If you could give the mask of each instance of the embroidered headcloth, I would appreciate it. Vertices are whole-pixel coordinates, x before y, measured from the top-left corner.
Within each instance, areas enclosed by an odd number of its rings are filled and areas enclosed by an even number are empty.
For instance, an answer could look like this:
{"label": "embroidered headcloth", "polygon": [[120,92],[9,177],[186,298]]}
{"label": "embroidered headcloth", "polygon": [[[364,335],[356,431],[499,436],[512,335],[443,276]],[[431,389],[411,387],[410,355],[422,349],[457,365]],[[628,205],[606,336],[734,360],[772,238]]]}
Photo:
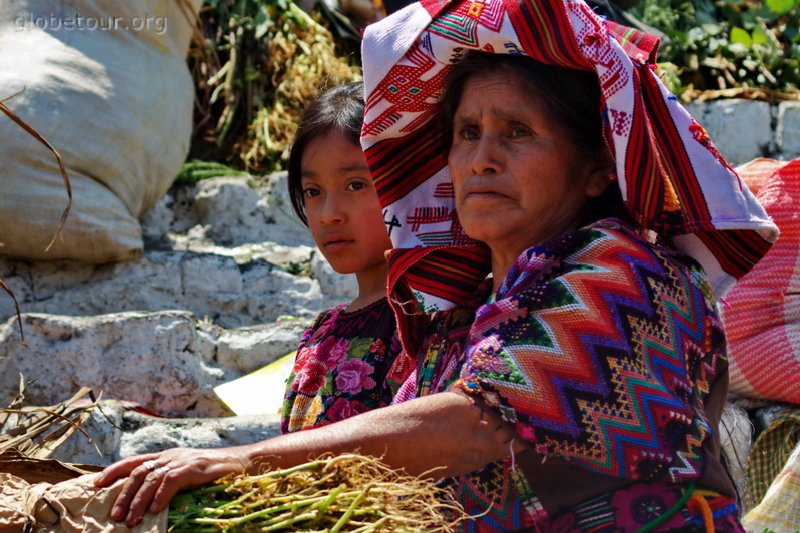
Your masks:
{"label": "embroidered headcloth", "polygon": [[615,158],[617,182],[627,206],[641,230],[653,230],[702,263],[715,292],[720,295],[763,256],[777,237],[777,227],[712,143],[707,134],[660,82],[654,68],[658,38],[602,19],[582,1],[552,0],[422,0],[365,29],[362,49],[366,110],[361,140],[382,206],[394,249],[390,254],[389,292],[405,314],[421,311],[427,313],[465,302],[490,269],[488,250],[464,234],[454,210],[454,197],[441,130],[434,120],[450,67],[472,49],[499,54],[522,54],[547,64],[597,72],[600,84],[605,138]]}

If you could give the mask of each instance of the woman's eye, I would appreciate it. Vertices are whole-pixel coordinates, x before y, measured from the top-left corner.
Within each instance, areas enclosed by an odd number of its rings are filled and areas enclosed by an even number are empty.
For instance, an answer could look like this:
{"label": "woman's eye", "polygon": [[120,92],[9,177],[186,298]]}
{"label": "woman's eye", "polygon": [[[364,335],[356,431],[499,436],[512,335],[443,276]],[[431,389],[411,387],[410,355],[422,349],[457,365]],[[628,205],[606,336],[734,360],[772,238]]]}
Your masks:
{"label": "woman's eye", "polygon": [[479,134],[476,128],[470,127],[466,127],[459,130],[459,135],[462,139],[467,140],[474,140],[479,138]]}
{"label": "woman's eye", "polygon": [[522,137],[529,136],[530,134],[530,130],[524,127],[518,126],[516,126],[512,128],[512,136],[515,137]]}

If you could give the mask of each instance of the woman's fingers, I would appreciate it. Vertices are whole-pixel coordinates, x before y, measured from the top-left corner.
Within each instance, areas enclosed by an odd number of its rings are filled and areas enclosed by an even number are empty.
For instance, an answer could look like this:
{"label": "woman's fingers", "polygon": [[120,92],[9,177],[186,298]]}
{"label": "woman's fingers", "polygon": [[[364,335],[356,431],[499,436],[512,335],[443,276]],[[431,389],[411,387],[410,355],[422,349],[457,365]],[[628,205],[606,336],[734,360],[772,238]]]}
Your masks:
{"label": "woman's fingers", "polygon": [[133,470],[146,461],[155,459],[159,456],[156,454],[145,454],[147,455],[136,456],[121,460],[105,468],[95,479],[95,486],[100,487],[105,487],[114,483],[117,479],[128,476]]}
{"label": "woman's fingers", "polygon": [[[180,471],[175,470],[171,470],[166,472],[152,499],[149,509],[150,512],[157,513],[166,508],[176,493],[184,487],[184,482],[185,476],[182,476]],[[216,475],[206,477],[217,479]]]}
{"label": "woman's fingers", "polygon": [[[141,521],[145,513],[150,507],[154,497],[170,471],[170,467],[166,465],[157,466],[151,470],[148,466],[141,483],[129,502],[128,511],[125,521],[129,527],[133,527]],[[124,507],[127,502],[120,502],[119,497],[114,509],[118,506]],[[130,494],[126,494],[127,499]],[[146,462],[142,466],[146,466]],[[135,479],[133,475],[131,479]]]}
{"label": "woman's fingers", "polygon": [[[116,500],[111,512],[111,518],[116,521],[126,520],[130,524],[131,519],[130,512],[131,508],[139,495],[149,475],[160,467],[160,463],[155,459],[147,459],[143,461],[135,461],[140,463],[130,471],[121,491]],[[131,459],[139,459],[139,457]]]}
{"label": "woman's fingers", "polygon": [[244,471],[244,460],[236,454],[229,451],[176,448],[158,453],[134,457],[120,461],[106,468],[95,482],[98,487],[108,486],[121,477],[127,477],[111,511],[111,518],[116,521],[124,521],[131,527],[140,522],[146,512],[159,512],[165,509],[174,495],[183,488],[207,483],[231,473]]}

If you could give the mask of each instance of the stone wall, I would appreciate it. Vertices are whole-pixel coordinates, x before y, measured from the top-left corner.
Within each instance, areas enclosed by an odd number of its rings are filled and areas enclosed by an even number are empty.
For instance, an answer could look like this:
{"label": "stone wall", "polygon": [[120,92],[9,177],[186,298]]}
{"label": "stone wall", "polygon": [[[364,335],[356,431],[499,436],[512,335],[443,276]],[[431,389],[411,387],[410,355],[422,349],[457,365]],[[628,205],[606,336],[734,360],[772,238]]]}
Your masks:
{"label": "stone wall", "polygon": [[728,99],[705,102],[695,102],[687,105],[687,109],[706,129],[719,150],[732,165],[737,166],[758,157],[768,157],[784,160],[800,157],[800,102],[788,101],[773,105],[765,102],[737,99]]}
{"label": "stone wall", "polygon": [[[219,178],[203,181],[195,186],[175,186],[142,220],[146,252],[137,260],[99,265],[68,261],[39,262],[0,257],[0,276],[14,291],[24,312],[79,316],[136,311],[187,310],[220,326],[231,328],[273,322],[284,315],[310,319],[324,308],[352,297],[356,291],[354,279],[334,273],[316,250],[309,232],[291,213],[286,192],[285,173],[278,173],[259,185],[245,178]],[[11,298],[0,298],[0,318],[7,318],[15,314]]]}

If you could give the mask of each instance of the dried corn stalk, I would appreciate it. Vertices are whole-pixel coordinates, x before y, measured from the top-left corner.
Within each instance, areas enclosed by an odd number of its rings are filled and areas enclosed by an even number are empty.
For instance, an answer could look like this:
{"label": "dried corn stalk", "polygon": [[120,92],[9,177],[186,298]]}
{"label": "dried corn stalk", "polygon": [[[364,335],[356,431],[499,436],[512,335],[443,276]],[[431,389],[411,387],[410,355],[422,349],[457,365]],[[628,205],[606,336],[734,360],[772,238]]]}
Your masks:
{"label": "dried corn stalk", "polygon": [[257,168],[261,161],[268,161],[276,168],[288,158],[288,152],[303,110],[323,90],[340,84],[359,80],[361,76],[359,68],[350,65],[336,54],[333,38],[331,33],[293,4],[289,4],[290,16],[284,16],[280,29],[269,41],[268,54],[271,59],[271,80],[275,88],[274,104],[261,109],[249,127],[249,134],[240,146],[239,150],[247,168]]}
{"label": "dried corn stalk", "polygon": [[199,21],[203,37],[190,51],[189,62],[196,89],[195,130],[191,157],[204,160],[223,161],[252,173],[267,173],[281,168],[302,111],[324,88],[360,79],[360,69],[355,58],[338,51],[333,35],[318,21],[289,0],[220,0],[207,3],[200,13]]}
{"label": "dried corn stalk", "polygon": [[31,459],[46,459],[77,430],[91,440],[89,436],[80,426],[89,418],[91,409],[97,406],[98,401],[90,388],[83,387],[71,398],[54,406],[44,407],[23,408],[25,383],[20,375],[19,391],[9,407],[0,410],[0,454],[13,451]]}

